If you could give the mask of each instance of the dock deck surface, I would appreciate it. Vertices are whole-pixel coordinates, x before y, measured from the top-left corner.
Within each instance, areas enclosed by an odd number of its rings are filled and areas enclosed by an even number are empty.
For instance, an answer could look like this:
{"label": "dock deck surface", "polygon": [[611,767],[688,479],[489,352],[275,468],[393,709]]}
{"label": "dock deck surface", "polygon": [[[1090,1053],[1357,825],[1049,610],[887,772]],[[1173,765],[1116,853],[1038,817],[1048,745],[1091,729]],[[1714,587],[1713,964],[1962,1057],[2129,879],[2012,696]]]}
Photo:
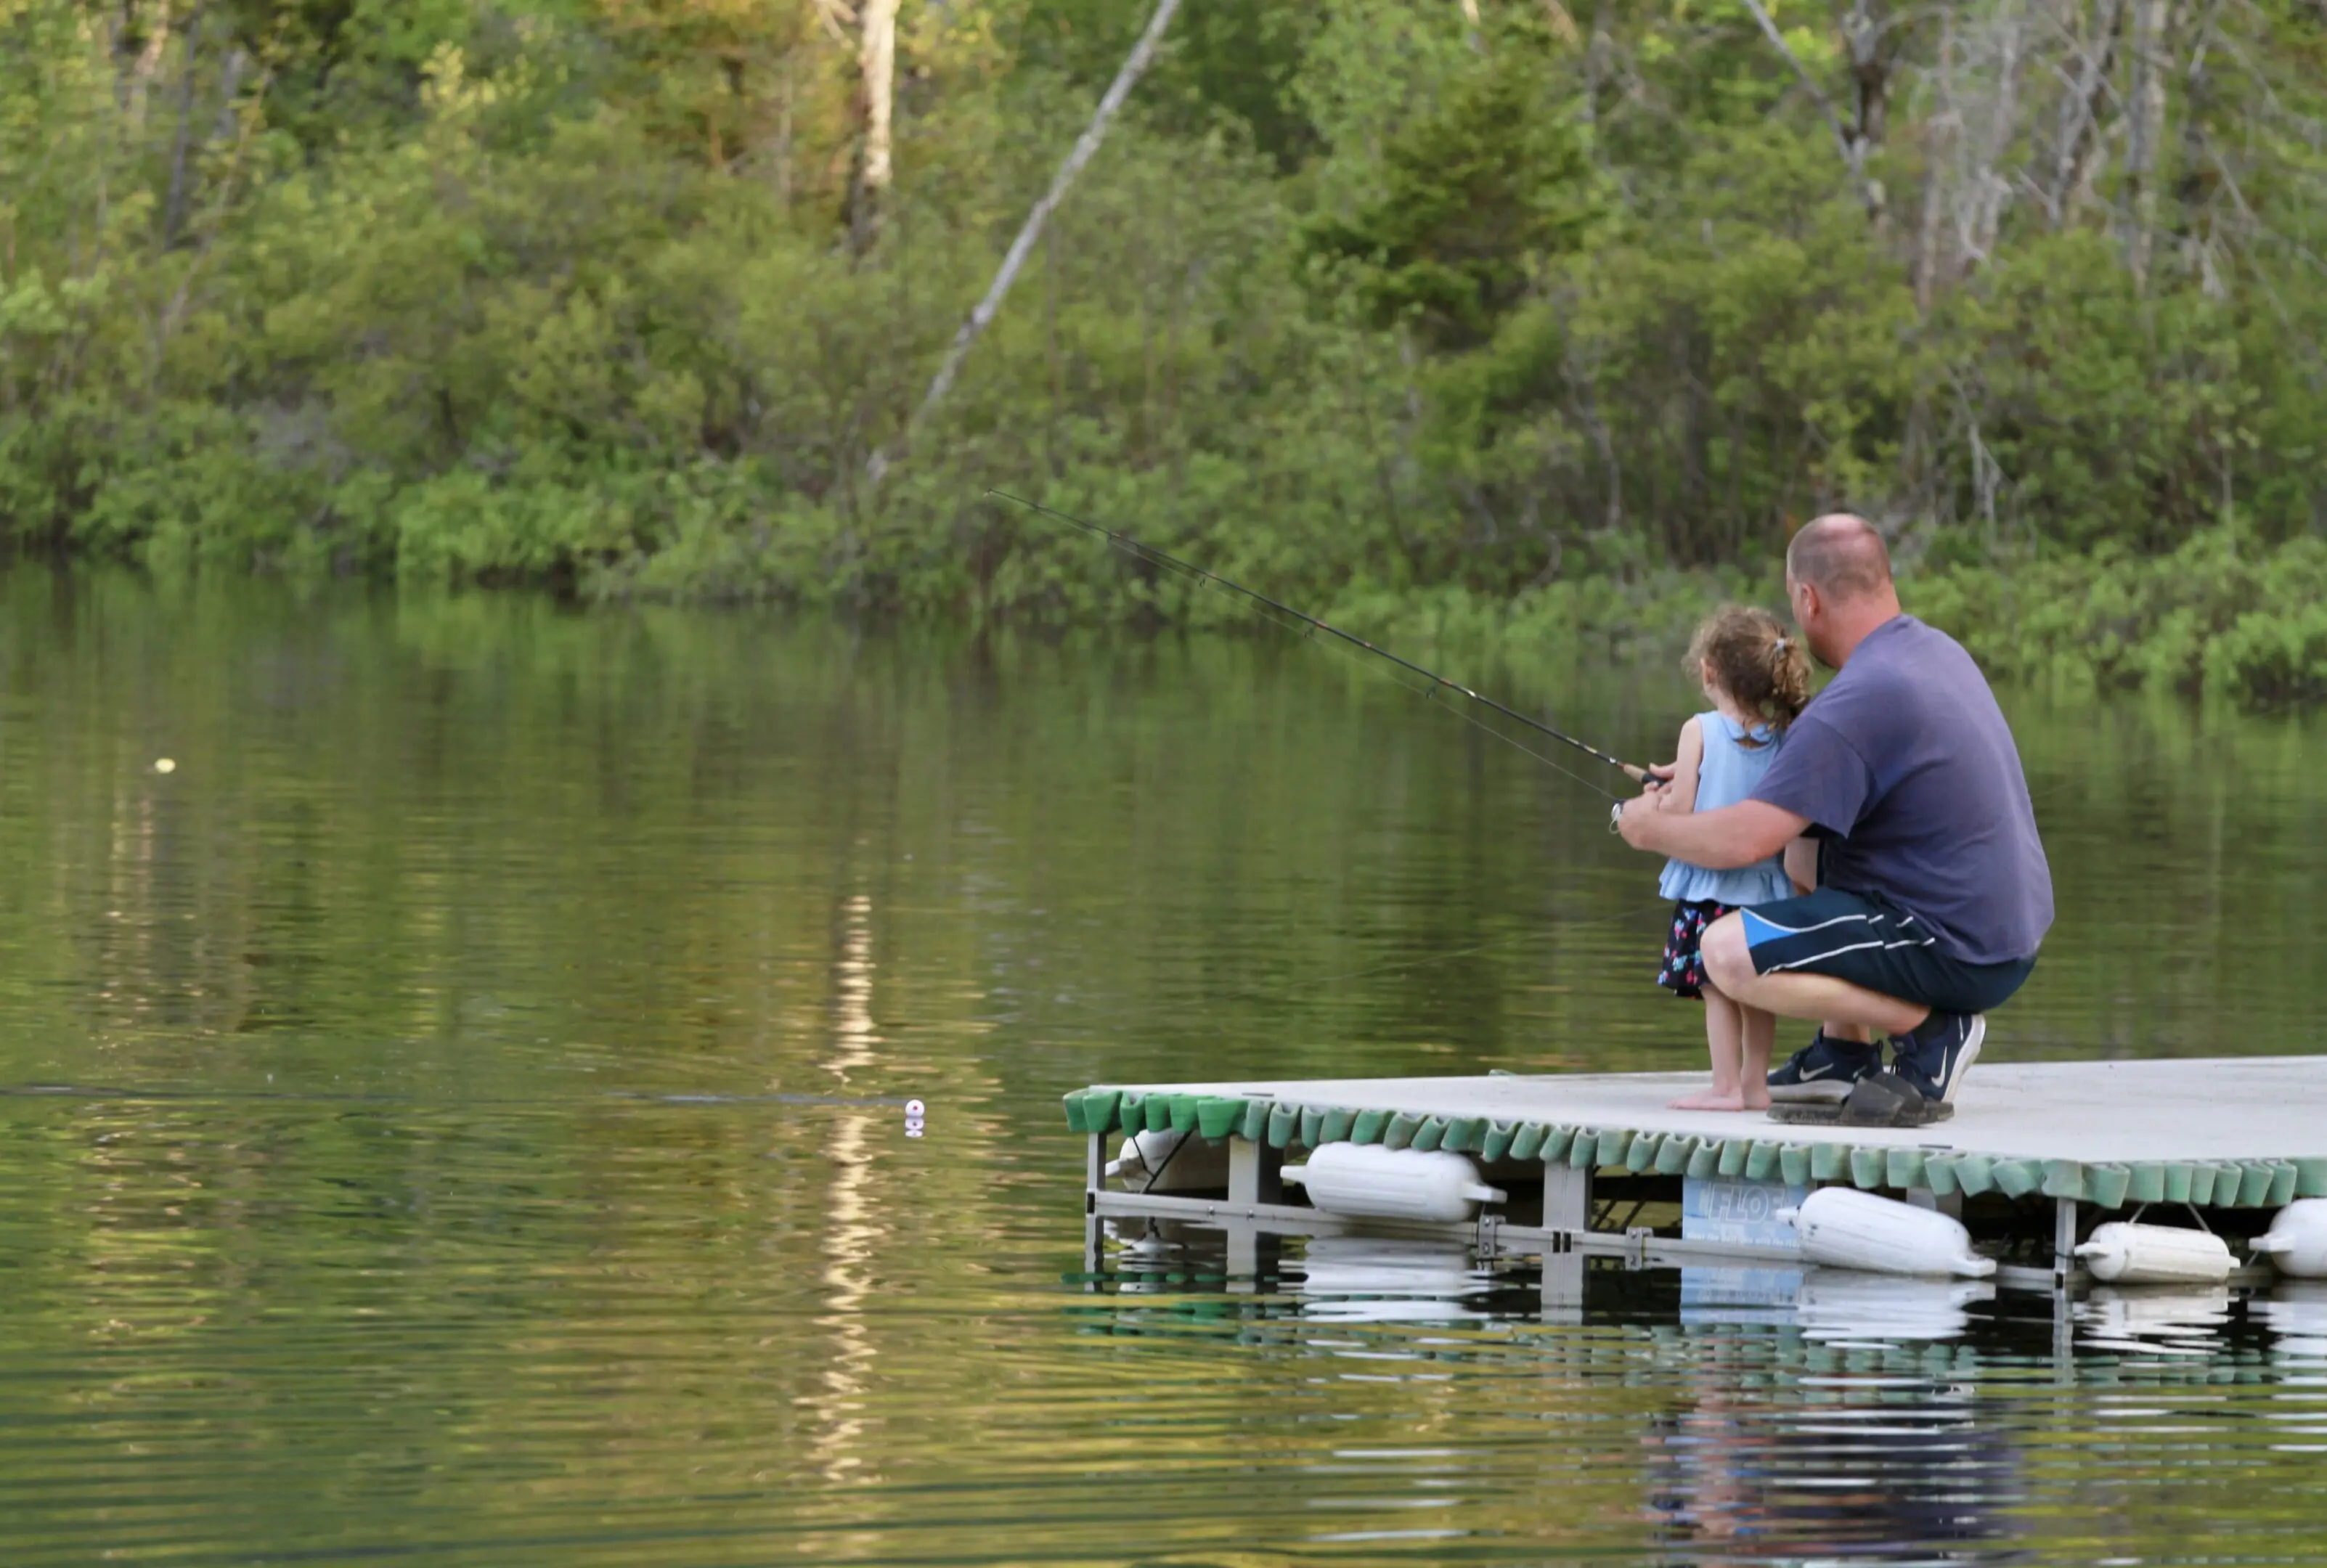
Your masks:
{"label": "dock deck surface", "polygon": [[1858,1186],[2035,1191],[2114,1206],[2129,1201],[2191,1201],[2256,1207],[2327,1193],[2327,1056],[1978,1064],[1962,1087],[1952,1120],[1903,1131],[1772,1121],[1762,1114],[1673,1111],[1667,1102],[1704,1084],[1702,1072],[1299,1080],[1262,1078],[1220,1083],[1105,1085],[1066,1097],[1070,1127],[1087,1134],[1168,1126],[1288,1146],[1346,1141],[1453,1149],[1490,1160],[1553,1158],[1565,1163],[1687,1174],[1752,1174],[1850,1181]]}

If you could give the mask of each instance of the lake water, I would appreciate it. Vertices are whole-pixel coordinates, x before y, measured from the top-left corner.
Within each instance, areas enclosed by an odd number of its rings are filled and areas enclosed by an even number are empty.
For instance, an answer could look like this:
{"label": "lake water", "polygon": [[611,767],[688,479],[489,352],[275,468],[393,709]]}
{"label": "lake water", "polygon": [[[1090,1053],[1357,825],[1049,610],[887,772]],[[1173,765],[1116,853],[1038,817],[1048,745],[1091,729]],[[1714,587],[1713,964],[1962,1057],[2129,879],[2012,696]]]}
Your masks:
{"label": "lake water", "polygon": [[[1261,1279],[1228,1281],[1201,1244],[1093,1282],[1080,1277],[1080,1157],[1057,1097],[1090,1080],[1694,1066],[1698,1014],[1655,990],[1655,868],[1609,836],[1595,790],[1481,734],[1350,661],[1294,641],[888,638],[749,615],[570,612],[524,596],[298,598],[263,585],[180,589],[17,571],[0,601],[0,1562],[43,1563],[1535,1564],[1556,1560],[2275,1563],[2326,1557],[2327,1302],[2098,1299],[2061,1355],[2043,1302],[1864,1303],[1828,1280],[1824,1308],[1717,1301],[1668,1274],[1595,1274],[1581,1322],[1544,1321],[1530,1283],[1426,1252],[1292,1247]],[[2326,950],[2326,741],[2304,720],[2014,701],[2064,911],[2039,973],[1991,1033],[1995,1059],[2306,1051]],[[1664,755],[1691,695],[1662,667],[1500,676],[1505,689],[1630,756]]]}

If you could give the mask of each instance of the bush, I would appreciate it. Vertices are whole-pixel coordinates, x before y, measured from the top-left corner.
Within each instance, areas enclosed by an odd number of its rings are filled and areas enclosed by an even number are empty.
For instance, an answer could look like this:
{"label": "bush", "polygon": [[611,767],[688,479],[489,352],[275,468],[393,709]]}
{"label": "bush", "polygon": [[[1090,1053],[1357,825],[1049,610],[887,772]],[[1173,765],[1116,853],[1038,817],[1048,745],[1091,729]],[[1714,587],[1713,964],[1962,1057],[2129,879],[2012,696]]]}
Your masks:
{"label": "bush", "polygon": [[1992,676],[2085,691],[2138,689],[2216,696],[2253,705],[2313,700],[2327,694],[2327,542],[2307,537],[2265,547],[2223,528],[2200,533],[2169,555],[2146,557],[2113,545],[2087,556],[1952,568],[1903,581],[1908,607],[1958,636]]}
{"label": "bush", "polygon": [[[892,185],[862,188],[866,89],[816,8],[768,4],[210,6],[205,29],[159,33],[160,5],[4,0],[0,25],[0,532],[21,547],[127,559],[160,571],[337,572],[548,585],[577,595],[801,602],[972,621],[1205,621],[1240,611],[986,492],[1005,488],[1095,518],[1304,606],[1324,605],[1407,642],[1618,654],[1668,639],[1734,584],[1769,585],[1790,529],[1822,509],[1862,510],[1900,540],[1917,596],[2002,674],[2296,702],[2318,691],[2315,536],[2327,527],[2327,407],[2320,354],[2327,32],[2285,7],[2223,12],[2176,46],[2170,152],[2145,205],[2104,159],[2082,190],[1979,211],[2058,119],[2067,42],[2045,39],[1999,98],[1992,50],[1938,69],[1939,29],[1898,29],[1890,138],[1851,173],[1812,97],[1739,6],[1608,6],[1587,39],[1563,8],[1336,0],[1305,9],[1222,0],[1190,19],[1059,210],[948,399],[919,415],[934,369],[1088,116],[1136,15],[1091,0],[905,7]],[[1805,11],[1789,25],[1804,69],[1844,83],[1848,43]],[[2035,117],[1965,135],[1981,104]]]}

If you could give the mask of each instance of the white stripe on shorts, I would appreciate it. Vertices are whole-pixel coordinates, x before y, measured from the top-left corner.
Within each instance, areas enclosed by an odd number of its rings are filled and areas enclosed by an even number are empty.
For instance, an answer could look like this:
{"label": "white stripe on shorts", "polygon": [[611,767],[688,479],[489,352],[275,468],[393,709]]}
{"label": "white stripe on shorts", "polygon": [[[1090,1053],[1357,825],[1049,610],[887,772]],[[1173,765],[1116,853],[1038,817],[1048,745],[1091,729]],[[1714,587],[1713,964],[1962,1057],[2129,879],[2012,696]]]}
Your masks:
{"label": "white stripe on shorts", "polygon": [[1788,928],[1780,925],[1757,911],[1752,911],[1754,919],[1770,929],[1789,936],[1804,935],[1825,929],[1829,927],[1852,921],[1871,922],[1875,917],[1867,914],[1855,913],[1833,918],[1808,928]]}
{"label": "white stripe on shorts", "polygon": [[[1831,947],[1797,960],[1774,964],[1757,972],[1764,974],[1795,970],[1825,962],[1848,952],[1871,949],[1893,950],[1904,947],[1928,947],[1935,945],[1935,935],[1886,941],[1877,938]],[[1854,921],[1871,926],[1882,918],[1876,914],[1856,913],[1836,917],[1805,929],[1784,928],[1757,913],[1753,917],[1758,922],[1786,938],[1807,935]],[[1892,924],[1902,928],[1915,919],[1908,914]]]}
{"label": "white stripe on shorts", "polygon": [[1764,974],[1799,968],[1806,965],[1822,963],[1845,953],[1869,948],[1883,947],[1887,945],[1878,941],[1868,941],[1834,948],[1791,962],[1771,965],[1769,969],[1759,971]]}

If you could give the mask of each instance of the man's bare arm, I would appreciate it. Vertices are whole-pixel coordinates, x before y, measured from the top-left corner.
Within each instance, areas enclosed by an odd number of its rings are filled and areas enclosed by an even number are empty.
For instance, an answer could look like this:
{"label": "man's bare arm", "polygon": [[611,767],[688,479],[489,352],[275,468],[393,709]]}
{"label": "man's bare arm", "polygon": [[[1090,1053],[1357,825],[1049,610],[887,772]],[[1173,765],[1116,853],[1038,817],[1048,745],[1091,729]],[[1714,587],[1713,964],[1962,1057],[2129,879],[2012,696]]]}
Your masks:
{"label": "man's bare arm", "polygon": [[1659,811],[1652,795],[1628,801],[1621,821],[1622,837],[1632,846],[1715,871],[1748,866],[1778,854],[1809,826],[1808,818],[1766,802],[1749,800],[1709,811],[1682,814]]}

